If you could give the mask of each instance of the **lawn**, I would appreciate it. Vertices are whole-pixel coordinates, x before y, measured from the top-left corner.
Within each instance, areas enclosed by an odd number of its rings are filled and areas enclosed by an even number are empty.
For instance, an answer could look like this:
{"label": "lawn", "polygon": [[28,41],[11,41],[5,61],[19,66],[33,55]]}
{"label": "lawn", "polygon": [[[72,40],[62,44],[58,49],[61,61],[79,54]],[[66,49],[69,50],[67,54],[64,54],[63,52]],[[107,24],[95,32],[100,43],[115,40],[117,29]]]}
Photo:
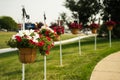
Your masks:
{"label": "lawn", "polygon": [[[120,39],[112,39],[112,46],[110,49],[108,39],[102,38],[97,38],[97,49],[95,52],[94,47],[94,37],[93,37],[91,38],[82,39],[81,42],[82,55],[79,55],[78,52],[78,41],[67,44],[62,45],[63,63],[63,67],[60,66],[59,53],[59,46],[56,46],[51,50],[50,55],[47,56],[47,80],[89,80],[91,75],[92,71],[97,63],[98,62],[103,58],[112,53],[116,52],[120,50],[120,45],[117,44],[120,44]],[[15,52],[10,52],[2,54],[0,54],[0,78],[1,78],[0,80],[21,80],[22,76],[22,70],[21,72],[22,66],[23,65],[19,62],[18,57],[18,51],[13,51]],[[43,66],[43,56],[41,56],[38,52],[37,55],[36,60],[34,63],[30,64],[26,64],[25,67],[25,80],[43,80],[44,77],[43,76],[44,72],[43,71],[44,64]]]}
{"label": "lawn", "polygon": [[8,46],[6,44],[6,40],[7,42],[9,38],[14,34],[16,34],[16,32],[0,32],[0,49],[3,48],[7,48]]}

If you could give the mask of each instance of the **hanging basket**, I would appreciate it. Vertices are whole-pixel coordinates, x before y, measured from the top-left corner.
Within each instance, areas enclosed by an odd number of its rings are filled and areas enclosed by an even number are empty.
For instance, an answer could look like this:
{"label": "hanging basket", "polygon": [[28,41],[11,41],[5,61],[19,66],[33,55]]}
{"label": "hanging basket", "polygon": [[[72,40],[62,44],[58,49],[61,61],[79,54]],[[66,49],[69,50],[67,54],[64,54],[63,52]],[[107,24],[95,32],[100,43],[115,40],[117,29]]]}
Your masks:
{"label": "hanging basket", "polygon": [[94,28],[91,30],[93,34],[96,34],[97,33],[97,29]]}
{"label": "hanging basket", "polygon": [[107,26],[107,29],[111,31],[113,28],[113,26]]}
{"label": "hanging basket", "polygon": [[20,62],[25,63],[33,63],[35,61],[36,55],[36,49],[34,48],[19,48],[19,58]]}
{"label": "hanging basket", "polygon": [[79,29],[71,29],[72,34],[78,34],[79,33]]}

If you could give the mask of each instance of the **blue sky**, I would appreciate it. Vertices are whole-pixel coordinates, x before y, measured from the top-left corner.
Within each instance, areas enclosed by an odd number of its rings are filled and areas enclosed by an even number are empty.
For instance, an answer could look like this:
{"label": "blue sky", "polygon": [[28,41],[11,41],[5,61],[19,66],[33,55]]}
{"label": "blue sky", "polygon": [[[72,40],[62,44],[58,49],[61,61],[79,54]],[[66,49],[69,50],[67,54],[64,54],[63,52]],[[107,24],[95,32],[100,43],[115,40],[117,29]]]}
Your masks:
{"label": "blue sky", "polygon": [[46,21],[48,24],[53,21],[57,20],[60,13],[65,12],[69,14],[70,14],[70,11],[63,6],[63,4],[65,0],[0,0],[0,16],[10,16],[17,22],[22,22],[22,6],[23,4],[25,8],[28,15],[30,15],[30,22],[38,22],[42,21],[43,23],[43,15],[45,11],[47,19]]}

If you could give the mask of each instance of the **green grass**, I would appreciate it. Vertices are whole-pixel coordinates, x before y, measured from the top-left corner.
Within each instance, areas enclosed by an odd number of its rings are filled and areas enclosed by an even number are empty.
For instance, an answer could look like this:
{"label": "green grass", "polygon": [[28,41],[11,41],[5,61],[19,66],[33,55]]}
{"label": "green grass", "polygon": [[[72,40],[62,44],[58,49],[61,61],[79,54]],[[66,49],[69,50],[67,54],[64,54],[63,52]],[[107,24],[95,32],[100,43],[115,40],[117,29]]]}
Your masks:
{"label": "green grass", "polygon": [[63,34],[62,36],[61,34],[61,39],[64,40],[76,37],[79,35],[67,34]]}
{"label": "green grass", "polygon": [[8,41],[10,37],[14,34],[16,34],[16,32],[0,32],[0,49],[3,48],[7,48],[8,47],[6,43],[6,41]]}
{"label": "green grass", "polygon": [[[81,39],[81,43],[82,55],[79,55],[78,52],[78,42],[75,42],[67,44],[62,45],[63,63],[63,67],[60,66],[59,53],[59,45],[54,47],[51,51],[50,53],[51,54],[47,56],[47,80],[89,80],[91,75],[92,71],[97,63],[103,58],[110,54],[120,50],[120,45],[117,44],[120,44],[120,39],[112,39],[112,48],[109,47],[109,44],[108,39],[104,39],[100,38],[97,39],[97,49],[95,52],[94,47],[94,38],[87,38],[82,40]],[[2,54],[0,54],[0,80],[21,80],[22,76],[22,64],[19,62],[18,57],[18,51],[13,51],[15,52],[10,52]],[[43,56],[41,56],[38,52],[35,63],[30,64],[26,64],[25,67],[25,80],[43,80],[44,76],[43,78],[44,71],[43,73],[44,68],[43,70],[44,65],[43,64],[44,60]]]}

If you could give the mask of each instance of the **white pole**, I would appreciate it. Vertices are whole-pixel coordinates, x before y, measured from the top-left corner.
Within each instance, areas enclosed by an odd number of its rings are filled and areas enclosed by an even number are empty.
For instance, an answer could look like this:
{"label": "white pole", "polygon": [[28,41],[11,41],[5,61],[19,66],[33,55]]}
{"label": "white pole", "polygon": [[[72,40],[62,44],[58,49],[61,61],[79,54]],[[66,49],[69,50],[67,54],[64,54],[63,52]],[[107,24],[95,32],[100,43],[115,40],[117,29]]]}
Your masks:
{"label": "white pole", "polygon": [[[80,34],[79,36],[79,53],[81,56],[81,45],[80,38]],[[79,21],[79,14],[77,13],[78,24],[80,24]]]}
{"label": "white pole", "polygon": [[112,46],[111,43],[111,30],[109,30],[109,38],[110,48]]}
{"label": "white pole", "polygon": [[96,51],[96,46],[97,40],[96,39],[97,35],[95,33],[95,44],[94,48]]}
{"label": "white pole", "polygon": [[[60,66],[62,66],[62,47],[61,38],[61,34],[60,36]],[[58,24],[60,27],[60,17],[58,17]]]}
{"label": "white pole", "polygon": [[22,67],[22,80],[25,80],[25,64],[23,62]]}
{"label": "white pole", "polygon": [[44,55],[44,80],[46,80],[46,55]]}
{"label": "white pole", "polygon": [[62,48],[61,39],[61,35],[60,37],[60,66],[62,66]]}
{"label": "white pole", "polygon": [[[25,80],[25,66],[23,62],[22,67],[22,80]],[[22,30],[25,30],[25,18],[23,18],[23,23]]]}
{"label": "white pole", "polygon": [[23,23],[22,30],[25,30],[25,18],[23,18]]}
{"label": "white pole", "polygon": [[81,46],[80,39],[80,35],[79,37],[79,53],[81,56]]}

